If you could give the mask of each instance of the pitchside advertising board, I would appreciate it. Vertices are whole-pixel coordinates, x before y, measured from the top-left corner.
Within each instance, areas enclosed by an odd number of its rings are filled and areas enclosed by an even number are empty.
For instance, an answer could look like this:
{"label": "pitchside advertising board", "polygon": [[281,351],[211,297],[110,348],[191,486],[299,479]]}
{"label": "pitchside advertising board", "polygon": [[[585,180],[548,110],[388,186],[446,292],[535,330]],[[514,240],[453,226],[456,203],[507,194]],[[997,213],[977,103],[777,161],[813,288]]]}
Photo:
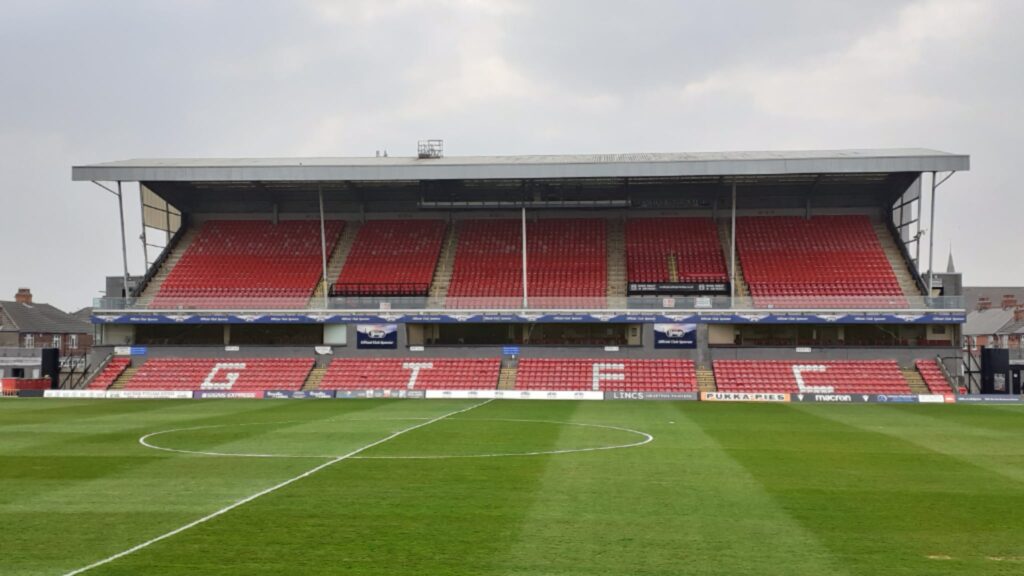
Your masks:
{"label": "pitchside advertising board", "polygon": [[359,324],[357,327],[357,348],[362,349],[397,349],[398,331],[397,324]]}
{"label": "pitchside advertising board", "polygon": [[696,348],[696,324],[692,323],[657,323],[653,325],[654,333],[654,348]]}

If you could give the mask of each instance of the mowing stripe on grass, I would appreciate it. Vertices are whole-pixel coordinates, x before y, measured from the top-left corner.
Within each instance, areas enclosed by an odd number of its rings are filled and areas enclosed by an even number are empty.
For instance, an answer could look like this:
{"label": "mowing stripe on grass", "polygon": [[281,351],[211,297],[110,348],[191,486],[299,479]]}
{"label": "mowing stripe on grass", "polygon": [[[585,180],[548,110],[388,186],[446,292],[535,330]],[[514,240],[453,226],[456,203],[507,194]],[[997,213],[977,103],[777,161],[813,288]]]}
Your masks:
{"label": "mowing stripe on grass", "polygon": [[452,416],[469,411],[492,401],[494,399],[481,402],[462,409],[456,410],[400,430],[383,438],[321,464],[289,479],[233,503],[201,518],[121,552],[81,568],[66,573],[65,576],[74,576],[83,573],[139,551],[161,541],[181,533],[215,518],[256,499],[276,491],[302,479],[310,476],[326,468],[411,431],[418,429]]}

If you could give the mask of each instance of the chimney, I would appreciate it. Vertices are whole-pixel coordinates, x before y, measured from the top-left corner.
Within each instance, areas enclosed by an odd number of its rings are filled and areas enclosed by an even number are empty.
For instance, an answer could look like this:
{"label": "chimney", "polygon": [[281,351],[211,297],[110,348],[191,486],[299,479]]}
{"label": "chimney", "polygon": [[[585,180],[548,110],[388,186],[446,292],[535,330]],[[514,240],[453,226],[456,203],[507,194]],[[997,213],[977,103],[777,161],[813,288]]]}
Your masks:
{"label": "chimney", "polygon": [[1024,321],[1024,305],[1018,305],[1014,311],[1014,318],[1013,316],[1015,322],[1019,322]]}
{"label": "chimney", "polygon": [[33,304],[33,297],[30,288],[19,288],[15,296],[15,302],[22,304]]}
{"label": "chimney", "polygon": [[989,297],[984,297],[979,297],[976,307],[978,311],[982,311],[990,309],[993,306]]}
{"label": "chimney", "polygon": [[1017,299],[1015,295],[1011,294],[1007,294],[1002,297],[1001,307],[1004,309],[1009,309],[1017,307]]}

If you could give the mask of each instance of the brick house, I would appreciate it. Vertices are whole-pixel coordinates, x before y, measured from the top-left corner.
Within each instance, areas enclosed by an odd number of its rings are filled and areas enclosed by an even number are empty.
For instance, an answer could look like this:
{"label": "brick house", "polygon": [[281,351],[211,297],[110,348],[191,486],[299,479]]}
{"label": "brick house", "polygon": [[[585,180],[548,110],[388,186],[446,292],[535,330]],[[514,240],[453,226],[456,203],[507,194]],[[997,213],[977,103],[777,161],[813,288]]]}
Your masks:
{"label": "brick house", "polygon": [[93,343],[93,329],[91,324],[48,304],[34,303],[31,291],[26,288],[20,288],[13,301],[0,301],[0,347],[17,348],[58,348],[62,357],[73,356],[83,356],[89,352]]}

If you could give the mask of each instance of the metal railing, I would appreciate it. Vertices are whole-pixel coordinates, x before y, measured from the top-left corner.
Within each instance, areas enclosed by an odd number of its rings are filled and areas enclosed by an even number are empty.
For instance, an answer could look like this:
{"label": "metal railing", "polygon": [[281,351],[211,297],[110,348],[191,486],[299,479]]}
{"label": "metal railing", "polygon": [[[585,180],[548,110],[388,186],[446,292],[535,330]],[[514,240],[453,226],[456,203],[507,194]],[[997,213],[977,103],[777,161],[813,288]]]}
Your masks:
{"label": "metal railing", "polygon": [[[413,310],[417,311],[502,310],[530,310],[543,311],[608,310],[613,311],[642,310],[750,311],[755,312],[887,311],[951,311],[964,312],[963,296],[833,297],[794,297],[774,298],[711,296],[688,296],[674,297],[652,296],[602,297],[530,297],[525,307],[520,297],[448,297],[442,303],[428,296],[340,296],[327,298],[326,310]],[[97,312],[128,311],[176,311],[185,312],[250,310],[259,311],[291,311],[324,310],[324,298],[277,298],[263,296],[258,298],[214,297],[172,299],[162,297],[158,306],[143,306],[134,298],[94,298],[94,308]]]}

